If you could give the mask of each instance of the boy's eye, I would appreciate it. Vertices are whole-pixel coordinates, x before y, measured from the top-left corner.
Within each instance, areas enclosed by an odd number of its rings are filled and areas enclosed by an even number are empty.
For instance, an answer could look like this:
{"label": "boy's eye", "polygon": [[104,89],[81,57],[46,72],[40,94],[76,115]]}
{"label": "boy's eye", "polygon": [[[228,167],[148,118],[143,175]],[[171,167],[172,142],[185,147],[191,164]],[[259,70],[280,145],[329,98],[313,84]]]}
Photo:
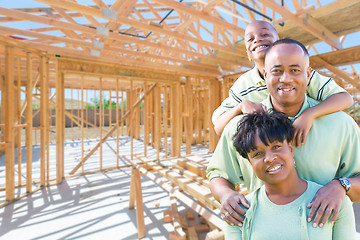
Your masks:
{"label": "boy's eye", "polygon": [[253,41],[254,38],[252,37],[250,38],[249,39],[248,37],[247,42],[249,42]]}

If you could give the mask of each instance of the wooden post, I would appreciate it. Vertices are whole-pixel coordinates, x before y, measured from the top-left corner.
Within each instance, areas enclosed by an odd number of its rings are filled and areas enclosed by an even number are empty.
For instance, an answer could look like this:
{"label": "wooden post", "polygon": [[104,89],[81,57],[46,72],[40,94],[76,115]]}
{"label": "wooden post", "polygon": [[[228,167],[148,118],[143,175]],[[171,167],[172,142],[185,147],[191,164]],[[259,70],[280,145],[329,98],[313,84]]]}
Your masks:
{"label": "wooden post", "polygon": [[138,238],[142,238],[146,236],[146,232],[144,220],[144,211],[142,195],[141,182],[141,178],[140,171],[136,168],[132,167],[132,174],[130,186],[130,194],[129,207],[130,209],[134,208],[134,201],[136,204],[136,212],[137,220],[138,234]]}
{"label": "wooden post", "polygon": [[119,156],[120,152],[119,151],[119,79],[116,79],[116,166],[119,167]]}
{"label": "wooden post", "polygon": [[[103,122],[103,117],[104,113],[103,108],[103,100],[102,81],[102,77],[100,77],[100,93],[99,106],[100,110],[99,114],[100,134],[100,143],[102,140]],[[100,145],[100,170],[102,170],[102,142]]]}
{"label": "wooden post", "polygon": [[191,83],[191,78],[187,76],[186,78],[185,89],[185,103],[186,111],[185,126],[186,146],[186,154],[191,154],[191,146],[193,138],[193,97],[192,99],[193,93]]}
{"label": "wooden post", "polygon": [[59,68],[59,64],[57,60],[55,61],[56,67],[55,66],[56,72],[56,181],[58,184],[61,183],[64,176],[64,142],[65,126],[65,122],[64,89],[64,75],[60,72]]}
{"label": "wooden post", "polygon": [[[18,55],[17,60],[17,68],[16,81],[17,85],[16,90],[16,107],[17,125],[21,125],[21,91],[20,62],[20,58]],[[21,147],[21,136],[22,126],[18,128],[14,129],[17,135],[16,138],[17,155],[18,171],[18,185],[21,186],[22,184],[22,178],[21,180],[22,174],[22,166]]]}
{"label": "wooden post", "polygon": [[45,109],[45,137],[46,155],[46,184],[49,185],[50,183],[50,154],[49,135],[49,115],[50,117],[49,110],[49,105],[50,101],[49,96],[49,65],[48,60],[49,59],[45,58],[45,62],[44,66],[45,66],[44,72],[45,80],[45,90],[46,88],[45,95],[46,99],[45,104],[46,102]]}
{"label": "wooden post", "polygon": [[[84,101],[84,75],[81,75],[81,159],[85,158],[84,157],[84,103],[83,105]],[[84,165],[82,165],[82,173],[84,173]]]}
{"label": "wooden post", "polygon": [[177,81],[176,82],[172,84],[172,97],[171,101],[172,101],[171,113],[172,133],[172,141],[171,139],[172,145],[171,156],[180,156],[181,139],[181,135],[180,131],[181,129],[180,122],[180,118],[181,114],[179,108],[180,110],[180,103],[179,99],[180,91],[180,83],[181,82]]}
{"label": "wooden post", "polygon": [[131,141],[131,160],[133,160],[133,134],[134,136],[133,125],[134,125],[132,120],[133,120],[134,113],[135,107],[134,109],[130,109],[134,101],[133,96],[133,82],[131,79],[130,84],[129,99],[129,108],[127,108],[129,112],[129,117],[127,122],[127,126],[126,126],[129,130]]}
{"label": "wooden post", "polygon": [[[147,157],[147,147],[149,143],[149,125],[148,127],[149,122],[148,117],[149,111],[149,107],[148,98],[146,94],[145,93],[144,100],[144,156]],[[148,89],[147,83],[145,81],[144,83],[144,92],[146,93]]]}
{"label": "wooden post", "polygon": [[46,69],[45,62],[46,60],[44,56],[41,57],[40,68],[40,183],[41,187],[45,186],[46,172],[46,133],[47,135],[46,129],[46,125],[47,119],[46,110],[48,99],[47,95],[46,80],[45,67]]}
{"label": "wooden post", "polygon": [[11,202],[14,198],[14,190],[15,186],[14,175],[15,170],[14,167],[14,145],[15,147],[14,138],[14,118],[15,120],[14,112],[15,114],[14,107],[14,57],[13,48],[9,46],[5,46],[5,74],[4,91],[5,89],[4,99],[8,99],[5,102],[5,113],[7,117],[5,119],[5,141],[6,145],[5,152],[5,158],[6,180],[6,200]]}
{"label": "wooden post", "polygon": [[161,102],[160,87],[161,86],[157,85],[154,90],[154,120],[155,118],[154,122],[155,142],[155,148],[157,151],[157,159],[160,159],[160,153],[161,133]]}
{"label": "wooden post", "polygon": [[[221,93],[220,82],[215,79],[212,79],[210,82],[210,116],[212,116],[213,111],[221,104],[221,100],[220,97]],[[215,132],[213,124],[210,124],[209,129],[210,138],[209,147],[209,151],[212,152],[215,150],[219,137]]]}
{"label": "wooden post", "polygon": [[28,193],[32,191],[32,132],[33,128],[32,107],[33,104],[32,99],[32,94],[33,90],[32,85],[32,64],[31,53],[28,52],[26,55],[26,61],[27,65],[26,67],[27,75],[26,96],[27,107],[26,108],[26,163],[26,192],[29,192]]}

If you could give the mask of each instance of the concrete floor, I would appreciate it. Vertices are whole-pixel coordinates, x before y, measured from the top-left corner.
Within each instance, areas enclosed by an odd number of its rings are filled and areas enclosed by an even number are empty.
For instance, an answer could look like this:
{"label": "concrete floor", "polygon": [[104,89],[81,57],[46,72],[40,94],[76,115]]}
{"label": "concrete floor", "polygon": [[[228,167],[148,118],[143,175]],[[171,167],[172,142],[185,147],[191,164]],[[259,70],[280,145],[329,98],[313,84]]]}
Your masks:
{"label": "concrete floor", "polygon": [[[106,172],[69,178],[59,185],[48,187],[36,192],[29,196],[0,209],[0,239],[27,239],[133,239],[137,239],[136,216],[136,210],[128,208],[129,198],[131,168],[124,168]],[[169,194],[145,176],[142,176],[142,183],[146,231],[147,235],[144,239],[168,239],[169,233],[173,228],[171,223],[163,223],[163,211],[170,208]],[[67,143],[67,158],[75,158],[71,153],[78,151],[79,143]],[[360,203],[355,203],[354,208],[356,216],[358,239],[360,239]],[[206,148],[194,146],[193,152],[200,156],[209,157]],[[179,211],[184,214],[188,208],[179,203]],[[123,139],[123,150],[128,147],[129,141]],[[109,154],[105,161],[114,161],[113,155]],[[149,149],[150,158],[157,154],[153,150]],[[95,168],[99,166],[94,163],[89,160],[88,164]],[[74,161],[65,168],[70,169],[77,162]],[[140,148],[141,142],[135,142],[135,148]],[[106,146],[113,148],[113,142],[109,141]],[[199,237],[204,240],[204,234]]]}

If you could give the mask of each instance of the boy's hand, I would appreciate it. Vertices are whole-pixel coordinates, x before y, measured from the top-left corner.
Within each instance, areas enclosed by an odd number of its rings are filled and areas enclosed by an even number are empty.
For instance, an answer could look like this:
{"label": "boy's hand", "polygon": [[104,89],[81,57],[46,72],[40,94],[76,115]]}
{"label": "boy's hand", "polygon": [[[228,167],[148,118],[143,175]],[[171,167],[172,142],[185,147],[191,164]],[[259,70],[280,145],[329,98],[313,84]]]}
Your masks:
{"label": "boy's hand", "polygon": [[241,108],[241,112],[244,114],[248,114],[256,112],[264,112],[266,111],[266,107],[262,104],[260,103],[256,103],[249,101],[245,100],[247,101],[244,101],[239,104]]}
{"label": "boy's hand", "polygon": [[311,222],[314,218],[313,227],[323,227],[333,212],[333,214],[331,218],[331,222],[334,223],[339,213],[342,204],[346,194],[345,190],[340,184],[338,180],[332,180],[327,184],[323,187],[318,190],[310,204],[307,206],[310,210],[307,221]]}
{"label": "boy's hand", "polygon": [[305,111],[294,121],[293,125],[295,129],[294,139],[295,141],[295,145],[298,149],[300,146],[300,145],[305,143],[306,137],[313,123],[314,119],[310,112]]}

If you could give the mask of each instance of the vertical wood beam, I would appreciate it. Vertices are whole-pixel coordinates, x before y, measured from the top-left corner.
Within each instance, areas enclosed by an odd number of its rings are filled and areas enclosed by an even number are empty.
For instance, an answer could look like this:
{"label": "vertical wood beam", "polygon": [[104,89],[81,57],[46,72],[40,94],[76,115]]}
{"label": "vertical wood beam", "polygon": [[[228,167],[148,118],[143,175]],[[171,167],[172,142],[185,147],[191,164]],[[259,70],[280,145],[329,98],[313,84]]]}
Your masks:
{"label": "vertical wood beam", "polygon": [[[221,85],[220,82],[215,79],[211,79],[213,80],[210,80],[210,94],[210,114],[211,116],[213,112],[221,103],[221,96],[220,98],[221,92],[221,86],[225,86],[223,85]],[[209,151],[212,152],[215,150],[219,137],[215,132],[213,124],[210,124],[209,128],[210,134]]]}
{"label": "vertical wood beam", "polygon": [[154,118],[155,124],[154,128],[155,134],[155,148],[157,151],[157,159],[160,159],[160,152],[161,134],[161,98],[160,87],[161,86],[157,85],[154,90]]}
{"label": "vertical wood beam", "polygon": [[186,154],[191,154],[191,147],[193,139],[193,104],[191,78],[187,76],[186,78],[185,89],[185,102],[186,112],[185,125],[186,145]]}
{"label": "vertical wood beam", "polygon": [[[148,117],[149,109],[148,105],[149,105],[148,101],[148,97],[145,93],[144,100],[144,156],[147,157],[147,148],[149,141],[149,128],[148,123],[149,125]],[[148,89],[147,83],[145,81],[144,83],[144,92],[147,93]]]}
{"label": "vertical wood beam", "polygon": [[171,144],[172,142],[171,156],[180,156],[180,152],[181,142],[182,138],[181,133],[180,118],[182,114],[180,112],[180,90],[180,83],[181,82],[177,81],[176,82],[172,84],[172,104],[171,115],[172,131]]}
{"label": "vertical wood beam", "polygon": [[46,61],[45,56],[41,56],[40,67],[40,184],[42,187],[45,186],[46,172],[46,133],[47,135],[46,129],[46,125],[47,119],[46,110],[48,99],[46,92],[47,92],[47,89],[45,69],[46,68],[45,63]]}
{"label": "vertical wood beam", "polygon": [[103,124],[103,117],[104,113],[103,108],[103,99],[102,82],[102,78],[101,76],[99,80],[100,82],[100,91],[99,108],[100,108],[99,115],[100,139],[100,170],[102,170],[102,152],[103,154],[102,147],[102,143],[103,136],[102,138]]}
{"label": "vertical wood beam", "polygon": [[117,77],[116,82],[116,166],[119,167],[119,134],[119,80]]}
{"label": "vertical wood beam", "polygon": [[[18,125],[21,125],[21,86],[20,67],[21,63],[20,62],[20,58],[18,55],[17,60],[17,68],[16,81],[17,85],[16,90],[16,113],[17,121],[16,121]],[[18,186],[22,185],[22,165],[21,146],[21,134],[22,128],[17,128],[15,131],[17,135],[16,138],[17,155],[18,171]]]}
{"label": "vertical wood beam", "polygon": [[5,158],[6,180],[6,200],[11,202],[14,198],[14,190],[15,186],[14,173],[15,173],[14,164],[15,164],[14,159],[15,158],[14,151],[15,146],[14,139],[14,121],[15,117],[14,104],[14,57],[13,48],[9,46],[5,46],[5,68],[4,97],[8,101],[5,101],[5,141],[6,145],[5,152]]}
{"label": "vertical wood beam", "polygon": [[131,109],[130,107],[132,106],[134,100],[133,99],[133,82],[131,79],[130,83],[129,100],[129,109],[128,107],[129,114],[129,118],[127,122],[127,130],[128,128],[130,132],[131,144],[131,160],[133,160],[133,136],[134,132],[131,130],[133,129],[132,126],[133,125],[132,121],[133,117],[133,113],[135,108]]}
{"label": "vertical wood beam", "polygon": [[33,82],[32,76],[33,72],[32,71],[32,64],[31,53],[27,52],[26,57],[26,69],[27,73],[26,96],[26,103],[27,101],[26,110],[26,164],[26,192],[29,192],[28,193],[32,191],[32,132],[33,128],[32,107],[33,103],[32,98],[32,94],[33,90],[32,85],[32,80]]}
{"label": "vertical wood beam", "polygon": [[141,178],[140,171],[136,168],[132,168],[132,176],[130,185],[131,187],[130,192],[130,196],[129,207],[130,209],[134,207],[134,201],[135,199],[136,207],[137,226],[138,230],[138,237],[139,239],[145,237],[146,233],[145,225],[144,220],[144,211],[142,195],[141,182]]}
{"label": "vertical wood beam", "polygon": [[[84,75],[81,75],[81,159],[85,158],[84,157]],[[82,173],[84,173],[84,165],[82,165]]]}
{"label": "vertical wood beam", "polygon": [[60,72],[59,68],[59,64],[57,60],[55,61],[56,77],[56,181],[58,184],[61,183],[64,176],[64,142],[65,126],[65,122],[64,89],[64,74]]}

